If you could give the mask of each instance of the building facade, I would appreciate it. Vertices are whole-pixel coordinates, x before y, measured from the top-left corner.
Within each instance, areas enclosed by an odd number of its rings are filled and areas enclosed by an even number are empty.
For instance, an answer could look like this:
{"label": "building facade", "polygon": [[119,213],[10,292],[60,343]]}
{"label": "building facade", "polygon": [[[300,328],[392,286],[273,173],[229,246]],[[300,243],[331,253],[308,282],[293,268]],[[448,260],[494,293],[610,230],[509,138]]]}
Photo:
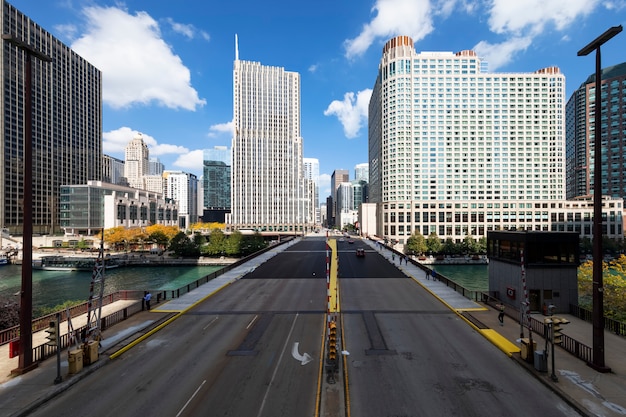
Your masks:
{"label": "building facade", "polygon": [[128,182],[124,176],[124,161],[108,155],[103,155],[103,163],[102,167],[103,171],[102,177],[102,181],[108,183],[128,186]]}
{"label": "building facade", "polygon": [[231,210],[231,150],[224,146],[217,146],[204,151],[203,174],[203,187],[204,193],[203,208],[210,210]]}
{"label": "building facade", "polygon": [[149,150],[143,139],[142,133],[137,133],[127,145],[125,149],[125,155],[124,176],[126,177],[129,184],[132,188],[144,189],[144,184],[143,177],[149,173]]}
{"label": "building facade", "polygon": [[178,202],[178,226],[182,229],[187,229],[193,224],[198,222],[197,194],[198,186],[198,182],[197,177],[193,174],[180,171],[173,171],[167,170],[163,172],[164,197]]}
{"label": "building facade", "polygon": [[61,203],[60,207],[61,227],[66,235],[84,235],[89,236],[99,233],[102,228],[107,229],[120,226],[127,228],[143,227],[155,224],[161,224],[167,226],[178,226],[178,207],[175,201],[164,198],[162,194],[98,181],[89,181],[85,184],[75,185],[61,185],[60,190]]}
{"label": "building facade", "polygon": [[312,205],[314,213],[315,224],[320,226],[321,222],[319,191],[319,159],[315,158],[303,158],[304,174],[305,179],[311,182],[313,187],[313,198]]}
{"label": "building facade", "polygon": [[294,233],[313,228],[315,221],[304,178],[302,140],[300,128],[300,75],[280,67],[262,65],[258,62],[240,61],[236,50],[233,75],[233,118],[234,128],[232,144],[232,180],[231,213],[227,220],[229,228]]}
{"label": "building facade", "polygon": [[60,232],[59,205],[60,185],[85,183],[89,180],[100,180],[102,175],[102,110],[101,99],[102,79],[101,72],[33,21],[7,2],[2,1],[2,33],[12,35],[51,58],[53,62],[43,62],[36,58],[32,58],[32,156],[33,160],[32,184],[23,184],[24,103],[24,74],[26,54],[8,42],[3,42],[3,53],[1,62],[3,79],[0,89],[3,120],[0,144],[0,158],[2,162],[0,172],[0,223],[11,234],[21,234],[23,226],[23,191],[25,187],[32,187],[32,213],[33,233],[44,234]]}
{"label": "building facade", "polygon": [[[600,166],[602,170],[602,195],[622,198],[626,198],[626,62],[618,65],[602,69],[601,74],[600,110],[602,115],[601,138],[604,149]],[[571,198],[592,195],[594,188],[594,170],[595,134],[596,130],[594,113],[596,107],[595,72],[573,93],[567,103],[566,110],[567,176],[566,197]]]}
{"label": "building facade", "polygon": [[[386,42],[369,106],[369,201],[377,204],[377,235],[402,244],[415,230],[426,236],[435,233],[442,239],[463,240],[467,235],[484,238],[489,230],[522,230],[547,231],[553,228],[552,219],[568,213],[565,197],[565,125],[564,104],[565,78],[556,67],[541,69],[533,73],[483,73],[484,64],[473,51],[416,53],[410,37],[401,36]],[[608,214],[612,207],[616,213],[614,237],[621,237],[623,200],[607,199],[604,208]]]}
{"label": "building facade", "polygon": [[337,192],[341,183],[349,182],[349,174],[348,170],[342,169],[335,169],[331,175],[331,198],[333,203],[330,208],[331,214],[329,218],[330,226],[339,226],[339,218],[338,214],[339,210],[338,205],[337,207],[338,201]]}

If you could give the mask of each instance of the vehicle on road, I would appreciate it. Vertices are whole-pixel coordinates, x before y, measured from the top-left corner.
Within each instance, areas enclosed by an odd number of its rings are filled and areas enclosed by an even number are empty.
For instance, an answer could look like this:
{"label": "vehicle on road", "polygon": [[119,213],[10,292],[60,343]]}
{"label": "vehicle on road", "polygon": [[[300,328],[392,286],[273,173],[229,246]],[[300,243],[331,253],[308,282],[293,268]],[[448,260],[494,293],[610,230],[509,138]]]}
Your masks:
{"label": "vehicle on road", "polygon": [[364,257],[365,255],[365,250],[363,248],[360,248],[356,249],[356,256],[359,257]]}

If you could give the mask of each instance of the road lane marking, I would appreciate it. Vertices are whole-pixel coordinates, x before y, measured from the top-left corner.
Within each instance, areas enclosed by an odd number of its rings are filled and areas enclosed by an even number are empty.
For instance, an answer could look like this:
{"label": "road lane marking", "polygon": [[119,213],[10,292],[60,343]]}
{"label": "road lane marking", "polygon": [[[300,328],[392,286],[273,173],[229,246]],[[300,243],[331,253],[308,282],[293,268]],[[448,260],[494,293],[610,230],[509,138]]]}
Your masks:
{"label": "road lane marking", "polygon": [[197,394],[202,387],[206,382],[206,380],[203,380],[203,381],[188,400],[177,414],[176,417],[178,417],[182,414],[185,409]]}
{"label": "road lane marking", "polygon": [[257,319],[258,317],[258,315],[255,315],[255,316],[249,323],[246,327],[246,329],[249,329]]}
{"label": "road lane marking", "polygon": [[299,315],[300,314],[296,313],[282,350],[273,372],[271,379],[267,387],[260,407],[258,412],[257,417],[260,417],[262,413],[269,394],[269,391],[271,388],[275,379],[280,363],[281,363],[288,345],[288,342],[294,330],[296,321]]}
{"label": "road lane marking", "polygon": [[205,330],[217,320],[218,320],[219,316],[217,316],[202,329]]}

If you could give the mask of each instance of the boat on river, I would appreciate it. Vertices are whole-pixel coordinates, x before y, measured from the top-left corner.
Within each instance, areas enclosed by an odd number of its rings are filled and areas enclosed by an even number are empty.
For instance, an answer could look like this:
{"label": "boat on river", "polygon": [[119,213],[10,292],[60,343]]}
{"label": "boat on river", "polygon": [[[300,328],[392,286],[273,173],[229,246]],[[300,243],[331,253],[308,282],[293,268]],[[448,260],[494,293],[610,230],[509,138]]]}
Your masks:
{"label": "boat on river", "polygon": [[[93,271],[96,264],[97,258],[79,257],[51,256],[45,256],[33,261],[33,269],[53,271]],[[120,263],[116,260],[112,259],[105,259],[105,269],[109,269],[119,267]]]}
{"label": "boat on river", "polygon": [[0,253],[0,266],[7,265],[9,264],[7,255],[4,253]]}

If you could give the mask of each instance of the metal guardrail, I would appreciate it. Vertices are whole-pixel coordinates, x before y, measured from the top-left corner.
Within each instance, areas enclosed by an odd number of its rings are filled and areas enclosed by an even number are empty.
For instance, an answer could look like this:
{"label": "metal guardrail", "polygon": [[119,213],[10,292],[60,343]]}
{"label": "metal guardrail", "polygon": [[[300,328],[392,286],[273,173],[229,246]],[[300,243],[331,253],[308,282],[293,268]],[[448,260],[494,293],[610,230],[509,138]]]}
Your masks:
{"label": "metal guardrail", "polygon": [[[282,244],[289,242],[292,239],[287,239],[239,260],[199,279],[175,290],[165,290],[152,292],[157,304],[162,301],[177,298],[207,282]],[[142,303],[137,303],[135,307],[130,307],[102,318],[101,331],[123,320],[132,314],[142,310]],[[103,296],[103,306],[121,300],[142,300],[144,292],[139,290],[122,290]],[[0,331],[0,346],[19,339],[20,325]],[[56,312],[33,320],[33,333],[48,328],[50,321],[56,321]],[[45,345],[33,347],[33,360],[36,361],[49,356],[49,352],[56,353],[56,347]],[[88,312],[88,301],[70,308],[70,317],[74,318]],[[68,316],[65,310],[59,312],[61,322],[66,321]],[[67,342],[62,340],[61,345],[67,347]]]}

